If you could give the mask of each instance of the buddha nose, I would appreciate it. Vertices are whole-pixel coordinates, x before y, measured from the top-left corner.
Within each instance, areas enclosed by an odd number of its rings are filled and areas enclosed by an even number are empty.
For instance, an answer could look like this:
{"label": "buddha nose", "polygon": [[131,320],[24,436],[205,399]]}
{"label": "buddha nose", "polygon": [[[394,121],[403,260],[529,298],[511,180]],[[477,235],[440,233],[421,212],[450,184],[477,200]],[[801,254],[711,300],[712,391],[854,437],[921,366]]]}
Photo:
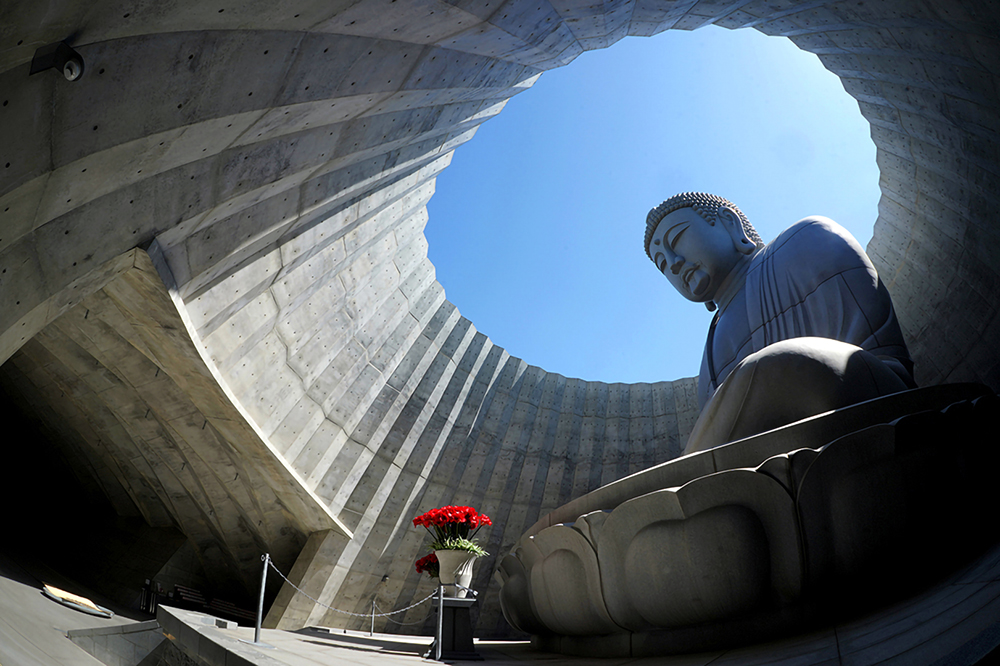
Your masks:
{"label": "buddha nose", "polygon": [[685,263],[685,258],[676,254],[674,261],[670,264],[670,268],[671,272],[675,275],[679,274]]}

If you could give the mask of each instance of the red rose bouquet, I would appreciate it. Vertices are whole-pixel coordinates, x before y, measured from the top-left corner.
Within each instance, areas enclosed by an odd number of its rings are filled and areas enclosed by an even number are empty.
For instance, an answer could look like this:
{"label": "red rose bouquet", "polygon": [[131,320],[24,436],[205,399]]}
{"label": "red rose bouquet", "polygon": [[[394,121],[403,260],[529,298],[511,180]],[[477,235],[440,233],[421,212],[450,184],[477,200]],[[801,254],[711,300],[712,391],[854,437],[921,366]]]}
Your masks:
{"label": "red rose bouquet", "polygon": [[426,572],[430,577],[435,578],[439,576],[439,569],[440,569],[437,557],[435,553],[431,553],[417,560],[415,564],[417,573],[422,573]]}
{"label": "red rose bouquet", "polygon": [[492,525],[490,518],[477,512],[475,508],[464,506],[445,506],[425,513],[413,519],[414,526],[422,526],[430,532],[435,541],[430,546],[435,550],[465,550],[475,553],[478,557],[489,554],[473,540],[476,534],[484,525]]}

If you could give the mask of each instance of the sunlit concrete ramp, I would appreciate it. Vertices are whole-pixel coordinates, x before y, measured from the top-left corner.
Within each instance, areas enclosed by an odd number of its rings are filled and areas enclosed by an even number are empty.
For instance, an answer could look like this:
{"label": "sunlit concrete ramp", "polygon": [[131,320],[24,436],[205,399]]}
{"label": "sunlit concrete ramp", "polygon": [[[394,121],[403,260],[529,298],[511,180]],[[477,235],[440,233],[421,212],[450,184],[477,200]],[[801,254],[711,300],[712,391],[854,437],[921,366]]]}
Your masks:
{"label": "sunlit concrete ramp", "polygon": [[[6,392],[45,426],[60,454],[77,462],[120,513],[179,528],[210,578],[232,580],[252,599],[260,554],[268,550],[286,574],[323,604],[362,613],[372,602],[395,609],[425,596],[431,583],[412,570],[425,545],[411,517],[441,504],[471,504],[494,519],[473,585],[483,592],[477,630],[486,636],[506,633],[491,576],[496,561],[538,517],[609,482],[678,456],[697,415],[693,379],[626,385],[566,378],[512,357],[462,316],[436,280],[423,231],[436,176],[477,127],[544,72],[625,37],[714,24],[788,37],[838,75],[870,123],[881,173],[879,215],[868,251],[891,293],[922,384],[972,380],[1000,389],[1000,228],[1000,126],[996,85],[1000,62],[1000,15],[991,3],[945,0],[742,2],[624,0],[620,2],[395,0],[135,3],[100,0],[48,4],[19,0],[0,7],[0,348]],[[365,621],[331,613],[286,587],[276,597],[268,623],[286,628],[317,624],[360,628]],[[67,39],[87,63],[83,78],[71,84],[53,71],[28,76],[35,48]],[[138,274],[158,296],[148,300],[131,284]]]}

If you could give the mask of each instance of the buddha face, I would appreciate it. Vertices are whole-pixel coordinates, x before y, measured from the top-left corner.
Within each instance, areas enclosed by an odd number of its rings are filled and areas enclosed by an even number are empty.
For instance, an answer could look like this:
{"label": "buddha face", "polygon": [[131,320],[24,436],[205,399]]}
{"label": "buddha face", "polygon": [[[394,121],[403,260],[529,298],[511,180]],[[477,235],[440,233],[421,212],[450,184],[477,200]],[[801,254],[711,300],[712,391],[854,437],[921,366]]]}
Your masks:
{"label": "buddha face", "polygon": [[733,237],[720,221],[711,225],[692,208],[686,207],[672,212],[664,217],[657,226],[650,240],[649,253],[657,267],[684,297],[695,302],[706,302],[714,299],[719,287],[743,255],[735,246]]}

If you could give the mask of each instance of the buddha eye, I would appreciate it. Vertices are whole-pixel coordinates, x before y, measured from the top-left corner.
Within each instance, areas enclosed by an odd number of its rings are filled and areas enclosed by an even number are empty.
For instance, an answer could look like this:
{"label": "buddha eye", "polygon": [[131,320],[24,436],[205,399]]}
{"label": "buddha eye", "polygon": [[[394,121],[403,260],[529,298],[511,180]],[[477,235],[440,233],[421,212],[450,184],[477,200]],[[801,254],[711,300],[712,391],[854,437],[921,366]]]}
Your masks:
{"label": "buddha eye", "polygon": [[[679,225],[667,231],[667,243],[671,250],[675,250],[677,242],[689,227],[691,225],[686,224],[682,225]],[[671,234],[673,235],[671,239]]]}

